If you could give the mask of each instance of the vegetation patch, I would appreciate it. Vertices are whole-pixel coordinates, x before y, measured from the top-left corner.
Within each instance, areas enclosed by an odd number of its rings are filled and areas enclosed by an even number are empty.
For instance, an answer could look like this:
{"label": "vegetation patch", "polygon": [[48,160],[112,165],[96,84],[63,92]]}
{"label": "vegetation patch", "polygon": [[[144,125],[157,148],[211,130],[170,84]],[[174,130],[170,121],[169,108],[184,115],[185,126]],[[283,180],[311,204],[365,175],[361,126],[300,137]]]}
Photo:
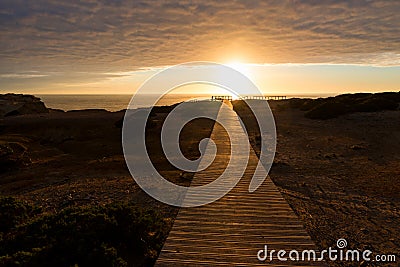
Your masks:
{"label": "vegetation patch", "polygon": [[169,228],[161,215],[156,210],[140,208],[127,203],[113,204],[102,207],[98,206],[66,208],[55,214],[44,214],[39,212],[40,210],[30,205],[25,204],[12,198],[2,198],[0,202],[0,220],[2,228],[0,234],[0,266],[147,266],[153,264],[167,235]]}
{"label": "vegetation patch", "polygon": [[349,107],[346,105],[342,103],[338,102],[327,102],[317,105],[317,106],[306,113],[305,112],[305,117],[313,119],[327,119],[334,118],[347,113],[349,112]]}
{"label": "vegetation patch", "polygon": [[334,97],[311,99],[305,99],[295,98],[287,100],[287,105],[291,108],[299,109],[305,111],[305,117],[313,119],[329,119],[338,117],[338,116],[355,112],[374,112],[386,110],[395,110],[399,108],[400,100],[400,92],[387,92],[383,93],[367,93],[345,94]]}

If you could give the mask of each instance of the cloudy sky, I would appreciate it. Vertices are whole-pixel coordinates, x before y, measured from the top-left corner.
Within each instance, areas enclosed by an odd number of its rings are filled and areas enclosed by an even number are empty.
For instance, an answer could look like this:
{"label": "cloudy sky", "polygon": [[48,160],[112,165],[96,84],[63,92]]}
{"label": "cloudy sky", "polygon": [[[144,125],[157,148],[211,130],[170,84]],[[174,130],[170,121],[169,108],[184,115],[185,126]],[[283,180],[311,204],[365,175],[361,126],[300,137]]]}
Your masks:
{"label": "cloudy sky", "polygon": [[115,0],[61,1],[39,0],[34,1],[2,0],[0,4],[0,92],[50,93],[132,93],[147,78],[163,67],[190,61],[214,61],[224,63],[235,63],[267,93],[337,93],[342,92],[400,90],[400,1],[364,0],[329,0],[215,1],[127,1]]}

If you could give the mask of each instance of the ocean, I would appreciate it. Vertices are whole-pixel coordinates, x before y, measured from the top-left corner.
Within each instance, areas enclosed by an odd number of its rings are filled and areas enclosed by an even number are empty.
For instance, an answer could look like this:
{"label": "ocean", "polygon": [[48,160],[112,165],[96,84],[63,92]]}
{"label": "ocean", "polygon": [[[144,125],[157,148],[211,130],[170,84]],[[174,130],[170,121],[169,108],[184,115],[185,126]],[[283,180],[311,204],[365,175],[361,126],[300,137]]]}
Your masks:
{"label": "ocean", "polygon": [[[80,95],[62,95],[50,94],[44,95],[38,95],[48,108],[59,109],[66,111],[70,110],[91,109],[104,109],[110,111],[118,111],[124,109],[126,109],[131,99],[132,95]],[[157,106],[170,105],[191,99],[195,99],[202,100],[211,98],[211,95],[178,94],[170,94],[165,96],[156,104]],[[139,95],[135,97],[136,105],[138,108],[145,107],[150,107],[152,104],[149,98],[149,95]],[[325,97],[329,94],[316,94],[314,95],[288,95],[288,97],[306,97],[310,98]]]}
{"label": "ocean", "polygon": [[[60,109],[66,111],[70,110],[91,109],[105,109],[109,111],[118,111],[124,109],[126,109],[133,95],[57,95],[53,94],[51,95],[37,95],[45,104],[47,108]],[[209,99],[212,95],[206,95],[170,94],[165,96],[156,104],[157,106],[170,105],[192,99]],[[148,95],[139,95],[135,97],[136,107],[140,108],[153,106]]]}

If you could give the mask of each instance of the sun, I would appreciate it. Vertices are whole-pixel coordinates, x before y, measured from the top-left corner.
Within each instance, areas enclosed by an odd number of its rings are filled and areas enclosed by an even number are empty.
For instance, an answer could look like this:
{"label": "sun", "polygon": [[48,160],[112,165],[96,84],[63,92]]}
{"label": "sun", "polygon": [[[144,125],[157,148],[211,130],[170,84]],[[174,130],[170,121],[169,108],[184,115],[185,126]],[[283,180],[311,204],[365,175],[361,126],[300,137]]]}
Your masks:
{"label": "sun", "polygon": [[239,61],[230,61],[224,64],[225,65],[234,69],[241,73],[249,78],[251,77],[251,71],[249,65],[250,64],[243,63]]}
{"label": "sun", "polygon": [[[223,62],[224,65],[233,69],[237,71],[245,76],[252,81],[253,77],[251,68],[251,64],[245,63],[241,62],[243,61],[236,60],[232,60],[224,63]],[[239,99],[241,97],[239,96],[229,92],[228,95],[231,95],[233,100]]]}

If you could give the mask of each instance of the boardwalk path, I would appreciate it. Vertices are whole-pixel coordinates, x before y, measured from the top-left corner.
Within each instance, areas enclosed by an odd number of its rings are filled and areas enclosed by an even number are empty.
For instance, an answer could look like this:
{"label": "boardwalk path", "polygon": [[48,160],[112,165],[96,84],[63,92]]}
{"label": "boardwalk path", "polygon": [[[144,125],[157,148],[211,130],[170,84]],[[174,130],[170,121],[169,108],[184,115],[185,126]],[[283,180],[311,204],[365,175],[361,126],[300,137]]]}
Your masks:
{"label": "boardwalk path", "polygon": [[[316,249],[315,245],[303,227],[301,222],[284,199],[269,177],[264,182],[254,193],[248,193],[248,186],[258,161],[257,157],[251,148],[248,166],[243,177],[233,190],[217,201],[204,206],[193,208],[181,208],[157,261],[155,266],[280,266],[295,265],[308,266],[312,265],[325,266],[320,262],[306,262],[278,261],[274,253],[275,260],[262,262],[257,259],[257,252],[268,245],[268,250],[277,250],[284,249],[288,252],[294,248],[300,252],[304,249]],[[230,147],[226,133],[219,124],[215,124],[211,137],[218,146],[218,153],[213,164],[204,171],[195,174],[191,186],[196,186],[211,182],[219,175],[229,159]],[[238,120],[234,113],[224,112],[222,108],[218,116],[223,116],[228,120]],[[240,126],[235,130],[243,131]]]}

